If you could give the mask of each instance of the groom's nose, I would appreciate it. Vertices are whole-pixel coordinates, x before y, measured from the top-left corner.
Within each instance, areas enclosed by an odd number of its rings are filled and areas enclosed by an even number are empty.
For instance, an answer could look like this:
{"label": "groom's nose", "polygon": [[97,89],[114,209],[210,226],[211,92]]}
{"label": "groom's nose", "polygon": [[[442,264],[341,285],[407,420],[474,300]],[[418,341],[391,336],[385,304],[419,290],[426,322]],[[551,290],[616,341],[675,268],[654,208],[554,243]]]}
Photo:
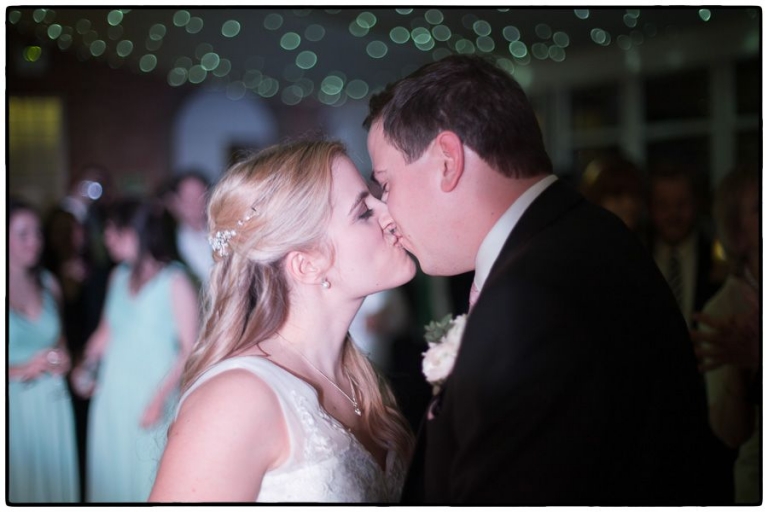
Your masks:
{"label": "groom's nose", "polygon": [[375,209],[379,211],[378,220],[382,230],[389,231],[393,230],[396,226],[394,221],[390,214],[386,204],[376,198],[377,203]]}

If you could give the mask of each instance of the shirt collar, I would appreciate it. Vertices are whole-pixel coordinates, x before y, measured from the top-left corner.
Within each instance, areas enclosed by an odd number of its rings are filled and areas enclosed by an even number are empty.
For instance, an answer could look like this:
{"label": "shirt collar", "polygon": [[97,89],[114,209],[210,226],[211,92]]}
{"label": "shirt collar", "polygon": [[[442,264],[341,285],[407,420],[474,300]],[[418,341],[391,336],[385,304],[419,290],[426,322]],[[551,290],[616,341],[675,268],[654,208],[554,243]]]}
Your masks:
{"label": "shirt collar", "polygon": [[554,175],[548,175],[529,188],[519,197],[512,204],[498,220],[488,233],[481,244],[476,257],[474,283],[477,288],[481,290],[495,261],[498,257],[505,242],[523,214],[536,198],[558,178]]}

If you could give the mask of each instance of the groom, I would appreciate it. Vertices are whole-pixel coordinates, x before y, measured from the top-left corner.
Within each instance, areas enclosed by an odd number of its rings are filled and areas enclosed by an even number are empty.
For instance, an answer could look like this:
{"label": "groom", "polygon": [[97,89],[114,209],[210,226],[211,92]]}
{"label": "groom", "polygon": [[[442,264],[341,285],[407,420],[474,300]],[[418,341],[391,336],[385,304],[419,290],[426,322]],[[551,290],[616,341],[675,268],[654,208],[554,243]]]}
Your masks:
{"label": "groom", "polygon": [[452,56],[424,67],[373,97],[365,124],[374,177],[383,187],[383,198],[397,224],[403,246],[417,257],[426,274],[448,276],[474,270],[474,302],[453,370],[425,416],[403,498],[406,503],[500,503],[516,505],[699,505],[699,439],[707,424],[704,395],[697,385],[697,374],[688,331],[671,292],[646,250],[615,216],[587,202],[554,175],[533,110],[519,84],[505,72],[477,57]]}

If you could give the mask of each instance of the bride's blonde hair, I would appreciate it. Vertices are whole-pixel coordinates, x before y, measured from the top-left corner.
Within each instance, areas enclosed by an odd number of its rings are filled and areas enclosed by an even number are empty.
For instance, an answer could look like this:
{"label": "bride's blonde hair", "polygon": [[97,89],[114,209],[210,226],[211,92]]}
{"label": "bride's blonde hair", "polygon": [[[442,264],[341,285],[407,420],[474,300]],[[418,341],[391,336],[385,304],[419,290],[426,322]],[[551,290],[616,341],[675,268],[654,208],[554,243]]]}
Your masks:
{"label": "bride's blonde hair", "polygon": [[[204,321],[199,337],[187,362],[182,379],[184,391],[204,372],[213,365],[274,336],[285,322],[290,306],[290,287],[283,268],[284,257],[291,251],[321,248],[333,251],[326,234],[331,212],[332,165],[336,159],[347,156],[344,147],[340,142],[303,140],[271,147],[234,164],[213,189],[207,208],[209,234],[214,240],[214,263],[205,292]],[[389,387],[347,335],[343,350],[343,361],[359,388],[364,424],[379,445],[394,449],[404,457],[409,458],[414,439],[406,421],[398,409]]]}

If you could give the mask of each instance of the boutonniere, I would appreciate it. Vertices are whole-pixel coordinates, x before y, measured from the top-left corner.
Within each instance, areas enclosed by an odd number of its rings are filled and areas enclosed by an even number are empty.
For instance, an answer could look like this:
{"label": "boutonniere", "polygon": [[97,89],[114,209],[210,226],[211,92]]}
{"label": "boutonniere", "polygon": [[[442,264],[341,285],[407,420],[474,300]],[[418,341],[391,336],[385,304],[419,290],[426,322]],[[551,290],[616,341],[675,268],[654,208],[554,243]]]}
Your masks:
{"label": "boutonniere", "polygon": [[433,394],[437,394],[445,380],[450,374],[454,366],[455,359],[459,348],[466,322],[466,313],[452,319],[450,314],[446,316],[441,320],[432,322],[425,327],[425,338],[428,344],[428,350],[423,353],[422,370],[427,380],[433,387]]}

